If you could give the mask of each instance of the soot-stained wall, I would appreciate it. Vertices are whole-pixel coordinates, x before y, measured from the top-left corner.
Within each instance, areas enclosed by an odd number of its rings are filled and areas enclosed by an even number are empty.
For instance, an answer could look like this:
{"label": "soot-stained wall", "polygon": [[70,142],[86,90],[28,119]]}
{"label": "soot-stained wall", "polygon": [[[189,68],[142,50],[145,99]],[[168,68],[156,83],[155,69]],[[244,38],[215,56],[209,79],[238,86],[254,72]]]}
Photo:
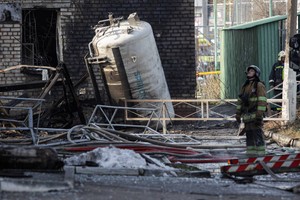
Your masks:
{"label": "soot-stained wall", "polygon": [[[148,22],[152,27],[167,82],[172,99],[187,99],[194,98],[196,81],[195,80],[195,60],[194,27],[194,0],[50,0],[23,0],[18,1],[6,0],[0,4],[2,7],[7,4],[19,4],[21,9],[13,12],[21,12],[27,10],[51,9],[57,11],[57,27],[59,42],[57,43],[58,47],[58,60],[63,60],[69,71],[74,82],[78,81],[82,75],[86,73],[84,57],[88,52],[88,44],[92,39],[94,35],[94,30],[90,28],[98,23],[99,20],[107,19],[110,12],[116,17],[122,16],[126,19],[129,14],[136,12],[141,20]],[[11,23],[9,22],[0,22],[0,27],[1,31],[0,36],[0,65],[1,69],[14,65],[22,64],[22,21],[19,19]],[[5,78],[1,77],[1,84],[6,84],[11,82],[28,80],[28,75],[15,71],[10,78],[7,73]],[[89,88],[92,84],[86,83],[81,85],[78,89]],[[87,89],[86,98],[91,97]],[[10,81],[6,80],[8,76]],[[85,98],[84,94],[81,98]]]}

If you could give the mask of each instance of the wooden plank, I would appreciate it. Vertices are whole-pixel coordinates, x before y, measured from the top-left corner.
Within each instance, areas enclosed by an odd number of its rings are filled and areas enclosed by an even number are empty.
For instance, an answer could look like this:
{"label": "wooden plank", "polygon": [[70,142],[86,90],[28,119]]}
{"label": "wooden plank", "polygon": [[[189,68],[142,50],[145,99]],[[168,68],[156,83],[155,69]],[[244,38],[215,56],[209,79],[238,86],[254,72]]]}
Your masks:
{"label": "wooden plank", "polygon": [[[29,83],[18,83],[10,84],[0,85],[0,92],[14,91],[19,90],[24,90],[31,89],[42,88],[46,85],[48,81],[33,81]],[[60,80],[56,82],[55,85],[62,85],[62,80]]]}

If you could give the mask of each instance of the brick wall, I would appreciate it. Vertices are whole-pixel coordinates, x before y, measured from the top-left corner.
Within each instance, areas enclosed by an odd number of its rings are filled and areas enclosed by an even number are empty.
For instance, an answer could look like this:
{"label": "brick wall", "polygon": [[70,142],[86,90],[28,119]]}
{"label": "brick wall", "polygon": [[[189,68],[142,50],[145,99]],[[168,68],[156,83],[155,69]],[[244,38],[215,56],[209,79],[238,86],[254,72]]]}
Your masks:
{"label": "brick wall", "polygon": [[[20,24],[18,23],[4,23],[0,24],[0,62],[1,70],[10,66],[14,66],[20,64],[21,58],[20,52],[21,46],[20,42],[21,40]],[[13,70],[5,72],[0,73],[0,80],[1,84],[5,84],[20,83],[24,81],[25,81],[25,77],[20,75],[20,70],[16,69],[17,70]],[[19,92],[10,92],[8,93],[3,94],[5,95],[10,95],[17,96]]]}
{"label": "brick wall", "polygon": [[[94,32],[90,27],[97,24],[98,20],[107,19],[109,11],[113,13],[115,17],[122,16],[126,18],[130,13],[137,12],[140,19],[151,24],[154,34],[172,99],[173,98],[194,98],[196,81],[195,82],[194,27],[194,0],[75,0],[53,0],[49,1],[41,0],[21,0],[22,9],[31,9],[35,7],[56,8],[60,12],[61,25],[62,57],[70,72],[73,81],[75,82],[87,71],[84,62],[84,57],[88,50],[88,44],[94,36]],[[21,63],[20,56],[21,24],[17,24],[0,24],[1,31],[0,34],[0,65],[1,69]],[[26,79],[26,75],[15,73],[13,80],[21,81]],[[1,78],[1,84],[9,83],[9,79],[3,78],[3,74],[0,74]],[[87,83],[81,87],[90,87],[90,83]],[[4,1],[16,3],[18,1]],[[25,78],[20,77],[25,76]]]}

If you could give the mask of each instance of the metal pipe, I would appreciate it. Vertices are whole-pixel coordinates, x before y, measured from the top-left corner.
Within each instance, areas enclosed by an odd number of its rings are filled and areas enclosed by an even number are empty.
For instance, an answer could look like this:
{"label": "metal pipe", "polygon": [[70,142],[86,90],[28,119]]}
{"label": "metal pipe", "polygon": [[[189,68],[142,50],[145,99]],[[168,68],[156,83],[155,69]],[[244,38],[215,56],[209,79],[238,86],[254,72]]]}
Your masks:
{"label": "metal pipe", "polygon": [[215,52],[214,55],[214,59],[215,63],[214,61],[215,70],[218,69],[217,54],[218,50],[217,49],[218,38],[217,37],[218,32],[217,29],[217,0],[214,0],[214,7],[213,5],[214,9],[214,48]]}
{"label": "metal pipe", "polygon": [[95,95],[95,97],[97,104],[104,104],[101,98],[100,91],[97,83],[95,74],[94,73],[93,69],[91,65],[88,61],[87,58],[88,54],[86,54],[84,58],[86,67],[92,83]]}
{"label": "metal pipe", "polygon": [[226,0],[223,0],[223,20],[224,24],[223,22],[223,27],[226,27],[226,13],[227,15],[226,8]]}
{"label": "metal pipe", "polygon": [[269,0],[269,17],[272,17],[273,15],[273,1],[271,0]]}

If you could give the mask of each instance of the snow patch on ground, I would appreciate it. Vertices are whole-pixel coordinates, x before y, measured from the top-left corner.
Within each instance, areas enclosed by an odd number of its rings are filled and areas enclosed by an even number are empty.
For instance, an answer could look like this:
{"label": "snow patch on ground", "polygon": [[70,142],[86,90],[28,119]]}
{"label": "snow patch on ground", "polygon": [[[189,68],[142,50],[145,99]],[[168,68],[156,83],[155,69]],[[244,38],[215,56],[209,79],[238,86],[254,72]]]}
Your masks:
{"label": "snow patch on ground", "polygon": [[137,169],[141,168],[148,169],[167,169],[174,170],[174,169],[165,165],[157,159],[151,158],[156,161],[154,162],[159,164],[159,166],[154,164],[147,163],[147,162],[141,155],[137,153],[132,150],[126,150],[113,147],[107,147],[103,148],[97,148],[92,151],[78,155],[70,157],[64,160],[65,165],[85,166],[87,162],[93,162],[98,164],[100,168],[121,169],[125,168],[130,169]]}

